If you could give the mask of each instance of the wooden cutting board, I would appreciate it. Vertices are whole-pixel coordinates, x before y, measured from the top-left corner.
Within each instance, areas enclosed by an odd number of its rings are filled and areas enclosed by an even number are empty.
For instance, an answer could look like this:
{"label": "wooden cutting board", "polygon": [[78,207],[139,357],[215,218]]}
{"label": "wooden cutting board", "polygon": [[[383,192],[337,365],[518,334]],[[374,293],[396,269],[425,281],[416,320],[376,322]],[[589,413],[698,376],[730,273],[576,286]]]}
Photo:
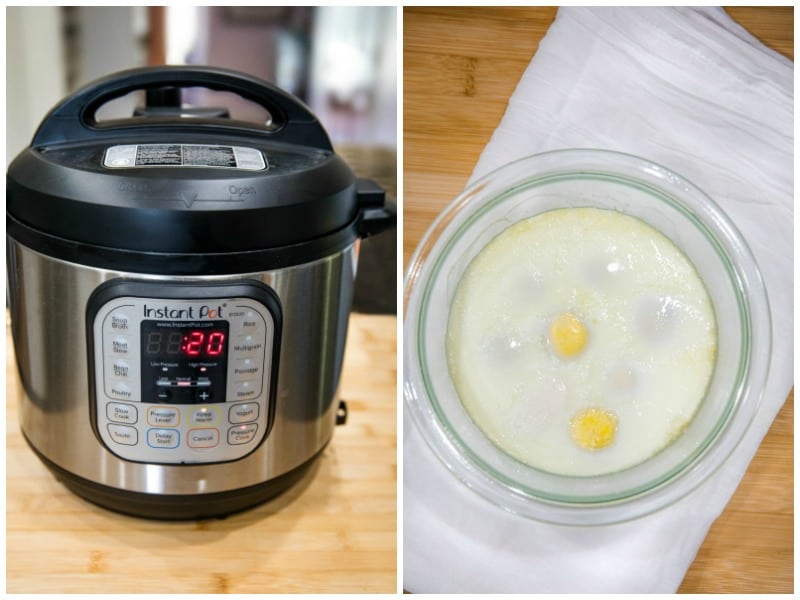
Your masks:
{"label": "wooden cutting board", "polygon": [[[556,13],[556,8],[528,7],[500,8],[414,8],[404,8],[404,56],[403,249],[405,266],[427,227],[445,206],[462,191],[473,168],[505,110],[507,102]],[[789,396],[731,501],[712,528],[680,587],[680,592],[792,592],[793,581],[793,395]],[[733,18],[769,46],[793,59],[793,7],[761,8],[740,7],[728,9]]]}
{"label": "wooden cutting board", "polygon": [[396,359],[397,319],[393,316],[352,315],[339,396],[348,400],[349,416],[347,424],[336,429],[334,437],[310,475],[278,499],[227,519],[190,522],[156,522],[119,515],[92,505],[67,491],[43,466],[23,440],[18,427],[19,380],[10,336],[7,332],[7,487],[6,588],[9,593],[275,593],[392,593],[396,591],[397,496],[396,427],[397,414]]}

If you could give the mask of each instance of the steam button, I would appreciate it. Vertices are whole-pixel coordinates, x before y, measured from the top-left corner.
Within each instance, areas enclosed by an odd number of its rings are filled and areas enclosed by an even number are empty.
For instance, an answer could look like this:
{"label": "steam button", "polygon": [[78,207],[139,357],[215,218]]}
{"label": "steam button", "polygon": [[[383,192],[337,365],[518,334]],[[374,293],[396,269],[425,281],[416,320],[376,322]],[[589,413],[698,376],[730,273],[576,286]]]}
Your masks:
{"label": "steam button", "polygon": [[244,400],[256,398],[260,393],[260,388],[255,381],[244,381],[235,385],[233,394],[234,400]]}

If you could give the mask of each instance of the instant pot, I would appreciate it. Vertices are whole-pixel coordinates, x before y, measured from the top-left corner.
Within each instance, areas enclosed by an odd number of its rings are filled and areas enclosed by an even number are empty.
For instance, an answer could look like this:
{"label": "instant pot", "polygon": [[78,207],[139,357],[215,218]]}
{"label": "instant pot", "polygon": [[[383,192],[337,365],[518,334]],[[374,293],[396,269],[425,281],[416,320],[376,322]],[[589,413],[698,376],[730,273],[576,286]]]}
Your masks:
{"label": "instant pot", "polygon": [[[334,151],[324,129],[303,103],[272,85],[243,74],[217,68],[161,67],[126,71],[89,84],[61,102],[44,118],[31,143],[10,165],[7,176],[7,228],[8,294],[15,351],[24,392],[20,408],[21,430],[32,449],[68,488],[100,506],[143,517],[189,519],[225,515],[260,503],[294,484],[330,442],[339,410],[336,401],[360,239],[394,226],[396,210],[386,205],[383,191],[370,181],[358,180]],[[198,87],[233,93],[264,108],[271,118],[262,124],[231,119],[226,109],[188,108],[180,101],[184,89]],[[148,103],[130,118],[98,120],[97,111],[113,99],[144,89]]]}

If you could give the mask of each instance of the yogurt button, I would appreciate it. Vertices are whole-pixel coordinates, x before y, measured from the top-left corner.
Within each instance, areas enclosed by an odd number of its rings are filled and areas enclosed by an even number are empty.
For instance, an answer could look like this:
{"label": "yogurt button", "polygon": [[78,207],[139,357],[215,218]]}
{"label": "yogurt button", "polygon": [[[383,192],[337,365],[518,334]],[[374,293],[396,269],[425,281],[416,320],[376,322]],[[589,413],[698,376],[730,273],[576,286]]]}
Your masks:
{"label": "yogurt button", "polygon": [[229,410],[229,421],[232,423],[242,423],[250,421],[254,421],[258,418],[259,410],[259,404],[252,402],[250,403],[242,403],[232,406]]}

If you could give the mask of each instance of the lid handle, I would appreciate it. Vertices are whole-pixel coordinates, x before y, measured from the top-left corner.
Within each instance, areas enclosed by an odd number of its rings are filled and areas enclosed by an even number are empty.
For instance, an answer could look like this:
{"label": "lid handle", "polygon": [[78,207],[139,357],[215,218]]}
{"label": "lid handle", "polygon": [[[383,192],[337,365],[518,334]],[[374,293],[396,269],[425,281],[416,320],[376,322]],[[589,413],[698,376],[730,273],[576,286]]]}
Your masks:
{"label": "lid handle", "polygon": [[[330,141],[324,129],[307,106],[294,96],[269,83],[246,74],[222,68],[191,66],[160,66],[127,70],[97,80],[83,87],[54,107],[39,126],[31,145],[37,147],[68,141],[86,141],[95,139],[118,138],[126,131],[145,128],[149,131],[201,130],[207,132],[256,134],[271,139],[328,150],[333,150]],[[164,89],[168,88],[203,87],[214,90],[232,92],[265,108],[272,116],[270,128],[254,123],[226,120],[132,118],[101,124],[95,118],[97,110],[108,101],[136,90]]]}

